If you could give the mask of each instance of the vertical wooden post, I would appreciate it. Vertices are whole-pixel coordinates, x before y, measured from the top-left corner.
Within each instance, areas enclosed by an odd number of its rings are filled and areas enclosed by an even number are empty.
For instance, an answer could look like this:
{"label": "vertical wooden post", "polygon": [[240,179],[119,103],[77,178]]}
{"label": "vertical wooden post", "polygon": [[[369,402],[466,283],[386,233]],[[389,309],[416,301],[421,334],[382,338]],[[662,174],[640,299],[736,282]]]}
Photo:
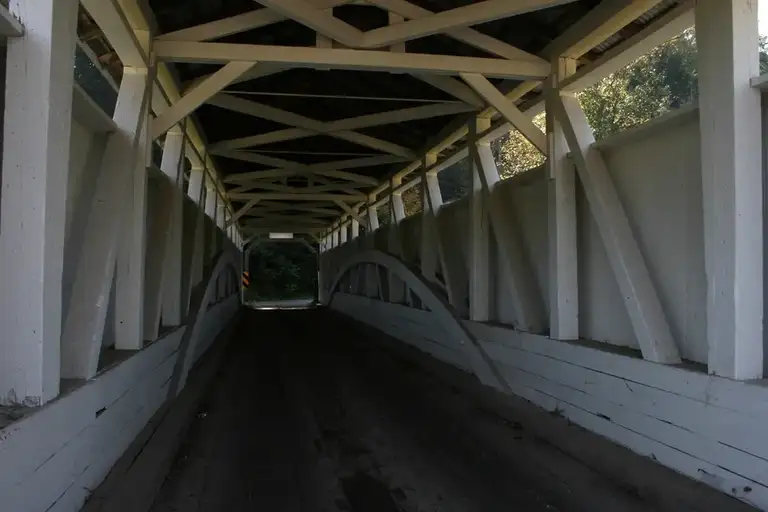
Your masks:
{"label": "vertical wooden post", "polygon": [[[393,177],[390,181],[390,224],[388,234],[388,248],[389,252],[399,257],[403,257],[402,248],[402,240],[399,223],[406,217],[401,193],[394,190],[402,184],[402,178]],[[395,303],[404,303],[407,298],[407,290],[405,284],[395,275],[391,272],[388,272],[388,285],[389,301]]]}
{"label": "vertical wooden post", "polygon": [[210,175],[206,174],[205,181],[206,194],[205,207],[205,214],[209,217],[211,224],[210,229],[205,230],[205,251],[204,264],[209,264],[217,251],[216,244],[216,227],[215,225],[217,194],[214,184]]}
{"label": "vertical wooden post", "polygon": [[594,140],[592,131],[576,97],[554,95],[550,104],[567,140],[579,177],[606,250],[607,256],[618,285],[638,342],[645,359],[656,362],[668,364],[678,363],[680,358],[662,306],[628,219],[607,167],[599,151],[592,146]]}
{"label": "vertical wooden post", "polygon": [[3,332],[0,341],[0,404],[39,406],[55,397],[59,393],[62,302],[63,251],[66,227],[66,196],[69,167],[71,113],[76,25],[78,2],[71,0],[11,0],[9,9],[25,25],[23,37],[8,39],[3,141],[2,198],[0,205],[0,293],[2,297],[0,316]]}
{"label": "vertical wooden post", "polygon": [[[483,178],[479,175],[484,172],[476,160],[472,158],[470,163],[472,186],[469,201],[469,229],[470,233],[469,248],[469,295],[470,305],[469,309],[470,319],[476,321],[488,321],[491,316],[490,248],[490,233],[487,212],[486,195],[483,190]],[[476,145],[477,134],[489,126],[489,119],[479,118],[469,122],[469,144]]]}
{"label": "vertical wooden post", "polygon": [[[568,157],[568,147],[560,125],[554,116],[554,108],[547,108],[547,133],[548,155],[547,165],[548,193],[549,272],[549,315],[550,337],[562,340],[574,340],[579,338],[578,260],[577,239],[577,219],[575,189],[575,171],[572,163]],[[576,71],[576,60],[564,58],[555,58],[552,65],[552,72],[545,91],[545,100],[548,105],[552,102],[552,95],[560,94],[559,84],[562,79]]]}
{"label": "vertical wooden post", "polygon": [[433,153],[429,153],[424,156],[422,163],[421,183],[420,184],[422,205],[421,222],[420,251],[421,270],[424,277],[433,283],[436,279],[438,255],[439,249],[436,247],[439,242],[436,231],[436,209],[441,205],[435,205],[436,198],[433,199],[427,179],[437,180],[437,175],[432,175],[428,176],[426,172],[427,168],[435,163],[437,159],[437,155]]}
{"label": "vertical wooden post", "polygon": [[[192,290],[202,279],[205,253],[204,243],[205,237],[204,233],[205,203],[205,194],[204,179],[205,169],[193,167],[191,171],[188,193],[198,206],[194,235],[193,250],[187,292],[185,312],[189,307]],[[242,240],[238,235],[238,247],[242,250]]]}
{"label": "vertical wooden post", "polygon": [[[376,209],[373,205],[377,197],[371,196],[368,200],[367,217],[368,215],[368,229],[366,235],[366,246],[370,248],[375,248],[375,231],[379,229],[379,224],[378,213]],[[379,297],[381,293],[380,276],[378,269],[376,265],[366,265],[365,275],[366,273],[366,294],[368,297],[375,298]]]}
{"label": "vertical wooden post", "polygon": [[144,306],[147,203],[147,167],[150,161],[151,151],[150,114],[148,109],[142,113],[143,130],[135,148],[136,154],[133,160],[134,166],[128,185],[123,193],[127,195],[123,216],[115,270],[115,348],[125,350],[138,350],[143,347],[144,335]]}
{"label": "vertical wooden post", "polygon": [[347,225],[343,222],[341,222],[339,227],[340,231],[340,244],[342,245],[347,243],[348,235],[348,229]]}
{"label": "vertical wooden post", "polygon": [[757,0],[699,0],[696,7],[702,176],[705,243],[705,267],[707,279],[707,335],[709,347],[708,366],[710,373],[736,379],[757,379],[763,376],[764,337],[763,332],[763,228],[760,93],[750,87],[750,79],[759,74]]}
{"label": "vertical wooden post", "polygon": [[174,187],[170,200],[171,209],[166,241],[167,246],[164,259],[162,283],[162,317],[165,325],[173,326],[181,324],[182,310],[181,304],[182,276],[183,203],[182,195],[184,155],[186,139],[181,125],[177,125],[166,134],[160,170],[167,175]]}

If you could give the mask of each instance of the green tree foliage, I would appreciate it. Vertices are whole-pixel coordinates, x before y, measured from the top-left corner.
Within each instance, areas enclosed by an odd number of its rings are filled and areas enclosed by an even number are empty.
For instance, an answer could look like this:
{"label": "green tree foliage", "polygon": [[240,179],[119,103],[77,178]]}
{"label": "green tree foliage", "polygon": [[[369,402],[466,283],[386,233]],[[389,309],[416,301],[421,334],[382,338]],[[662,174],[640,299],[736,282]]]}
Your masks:
{"label": "green tree foliage", "polygon": [[[694,29],[689,29],[636,60],[626,67],[613,73],[579,94],[579,99],[596,137],[596,140],[646,122],[666,112],[695,101],[697,96],[696,42]],[[492,145],[501,177],[507,178],[516,174],[542,165],[546,159],[517,131],[513,130]],[[543,130],[545,126],[545,115],[541,114],[532,121]],[[761,52],[761,66],[764,61],[768,64],[765,54]],[[767,44],[761,40],[761,50]]]}
{"label": "green tree foliage", "polygon": [[579,96],[581,104],[598,140],[607,136],[646,122],[664,113],[695,101],[698,93],[697,79],[695,31],[689,28],[680,35],[657,47],[628,66],[610,75],[593,86],[583,91]]}
{"label": "green tree foliage", "polygon": [[[510,132],[492,142],[491,146],[501,178],[505,179],[517,174],[542,165],[545,161],[544,155],[540,152],[517,130],[511,130]],[[544,132],[546,127],[545,113],[541,113],[533,118],[533,123]]]}
{"label": "green tree foliage", "polygon": [[246,300],[283,300],[314,297],[316,292],[317,284],[317,256],[307,247],[301,243],[275,242],[263,242],[255,245],[251,253],[250,264],[251,284],[246,293]]}

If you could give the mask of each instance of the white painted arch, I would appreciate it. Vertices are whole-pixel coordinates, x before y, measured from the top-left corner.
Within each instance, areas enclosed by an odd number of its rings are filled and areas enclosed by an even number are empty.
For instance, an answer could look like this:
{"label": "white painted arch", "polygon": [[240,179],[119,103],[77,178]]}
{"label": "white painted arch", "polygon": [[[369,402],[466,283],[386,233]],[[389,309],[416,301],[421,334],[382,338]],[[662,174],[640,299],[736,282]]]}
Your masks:
{"label": "white painted arch", "polygon": [[417,295],[450,337],[456,349],[466,357],[468,365],[482,383],[506,391],[509,387],[494,361],[489,356],[479,341],[464,324],[453,308],[448,302],[433,291],[433,285],[423,277],[419,271],[411,269],[403,260],[391,254],[376,249],[364,249],[353,253],[341,264],[329,287],[321,295],[321,300],[327,307],[331,304],[342,280],[352,269],[360,265],[373,264],[382,267],[399,278],[411,291]]}

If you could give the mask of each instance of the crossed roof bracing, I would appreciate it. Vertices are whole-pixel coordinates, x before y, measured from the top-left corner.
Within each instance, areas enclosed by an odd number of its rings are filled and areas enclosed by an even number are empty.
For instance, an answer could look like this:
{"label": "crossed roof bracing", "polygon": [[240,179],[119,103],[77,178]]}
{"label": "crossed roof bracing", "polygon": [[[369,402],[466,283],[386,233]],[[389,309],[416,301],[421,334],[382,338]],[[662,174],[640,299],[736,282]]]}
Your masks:
{"label": "crossed roof bracing", "polygon": [[[549,57],[561,50],[556,44],[578,45],[578,41],[567,41],[569,28],[582,22],[600,0],[364,0],[148,0],[158,29],[153,50],[159,60],[172,63],[186,95],[154,120],[153,132],[157,138],[186,115],[194,114],[203,131],[241,225],[302,228],[316,232],[364,201],[383,179],[418,161],[432,144],[490,106],[500,110],[498,103],[508,91],[520,91],[513,98],[519,102],[539,93],[538,83],[550,72]],[[627,6],[632,15],[615,31],[592,41],[576,53],[586,63],[678,3],[672,0],[606,0],[617,13]],[[532,142],[541,147],[543,136],[533,133]],[[449,151],[452,141],[441,148]]]}

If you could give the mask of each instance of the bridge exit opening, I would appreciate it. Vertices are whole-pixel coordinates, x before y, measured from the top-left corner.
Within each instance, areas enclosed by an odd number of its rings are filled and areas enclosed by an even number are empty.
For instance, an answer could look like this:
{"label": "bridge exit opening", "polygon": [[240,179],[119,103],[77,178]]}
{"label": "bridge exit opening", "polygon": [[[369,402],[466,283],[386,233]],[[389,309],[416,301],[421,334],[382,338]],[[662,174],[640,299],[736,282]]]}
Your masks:
{"label": "bridge exit opening", "polygon": [[300,236],[289,233],[271,233],[261,238],[257,238],[250,243],[244,252],[243,268],[248,277],[248,281],[243,283],[244,289],[243,295],[246,302],[259,309],[281,308],[279,309],[306,307],[315,303],[318,295],[318,253],[314,243]]}

